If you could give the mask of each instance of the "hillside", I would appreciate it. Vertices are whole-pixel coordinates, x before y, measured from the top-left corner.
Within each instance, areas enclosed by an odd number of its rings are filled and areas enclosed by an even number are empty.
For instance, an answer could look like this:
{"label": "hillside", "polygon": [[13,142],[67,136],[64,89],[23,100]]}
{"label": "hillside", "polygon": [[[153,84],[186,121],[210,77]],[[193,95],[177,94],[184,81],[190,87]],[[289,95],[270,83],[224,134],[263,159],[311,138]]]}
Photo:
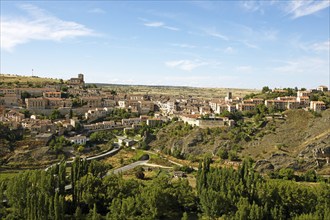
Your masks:
{"label": "hillside", "polygon": [[[275,168],[280,167],[290,167],[299,170],[304,170],[312,168],[318,168],[329,174],[329,164],[326,164],[325,156],[330,157],[330,110],[325,111],[322,113],[322,117],[315,117],[309,112],[303,110],[285,111],[286,116],[287,116],[285,120],[275,122],[275,131],[266,135],[260,139],[252,141],[243,145],[244,150],[242,152],[243,155],[249,155],[257,160],[264,159],[266,160],[263,162],[270,162]],[[324,153],[316,153],[319,151],[324,151]]]}
{"label": "hillside", "polygon": [[249,156],[258,161],[257,168],[262,171],[266,169],[278,169],[284,167],[289,167],[298,171],[302,171],[313,168],[318,169],[320,173],[329,174],[329,164],[326,163],[326,157],[330,157],[330,110],[324,111],[321,117],[314,116],[312,113],[301,110],[292,110],[284,112],[286,117],[275,119],[270,118],[265,122],[261,124],[256,124],[252,122],[245,122],[244,124],[233,129],[226,128],[208,129],[193,128],[180,122],[176,122],[168,126],[163,128],[157,133],[156,138],[150,145],[154,148],[161,150],[166,153],[179,157],[183,157],[187,159],[194,159],[199,158],[206,153],[218,154],[220,150],[224,150],[231,154],[236,154],[241,158]]}
{"label": "hillside", "polygon": [[57,83],[61,82],[60,81],[59,79],[47,78],[35,76],[24,76],[12,74],[0,74],[0,83],[6,85],[6,86],[10,85],[15,84],[18,86],[21,85],[25,85],[30,83],[35,84]]}

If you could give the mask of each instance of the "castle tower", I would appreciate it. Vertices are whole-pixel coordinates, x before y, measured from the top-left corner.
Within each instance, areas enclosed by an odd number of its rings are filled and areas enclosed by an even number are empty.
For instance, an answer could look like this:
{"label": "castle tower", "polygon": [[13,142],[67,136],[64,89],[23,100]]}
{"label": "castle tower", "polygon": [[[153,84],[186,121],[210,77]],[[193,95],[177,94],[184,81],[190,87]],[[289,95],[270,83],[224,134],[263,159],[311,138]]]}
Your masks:
{"label": "castle tower", "polygon": [[232,99],[232,92],[227,92],[227,99]]}
{"label": "castle tower", "polygon": [[227,92],[227,94],[225,98],[225,101],[228,102],[232,100],[232,92]]}
{"label": "castle tower", "polygon": [[84,75],[82,74],[78,74],[78,78],[82,81],[84,81]]}

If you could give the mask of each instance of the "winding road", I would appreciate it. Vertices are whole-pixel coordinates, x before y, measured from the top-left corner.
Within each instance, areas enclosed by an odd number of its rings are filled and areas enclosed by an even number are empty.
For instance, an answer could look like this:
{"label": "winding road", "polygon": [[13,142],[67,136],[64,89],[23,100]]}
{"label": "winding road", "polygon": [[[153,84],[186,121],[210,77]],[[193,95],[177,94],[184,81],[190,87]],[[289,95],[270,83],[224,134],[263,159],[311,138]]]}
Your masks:
{"label": "winding road", "polygon": [[[85,158],[87,161],[100,159],[113,154],[118,152],[120,149],[120,148],[119,144],[115,143],[114,142],[115,147],[111,150],[109,150],[103,153],[98,155]],[[52,167],[60,164],[62,162],[58,162],[58,163],[53,164],[49,166],[46,169],[45,167],[45,171],[46,171]],[[70,164],[73,163],[74,160],[70,160],[65,162],[66,164]]]}
{"label": "winding road", "polygon": [[127,165],[120,168],[118,168],[114,170],[108,171],[107,175],[109,175],[113,173],[116,174],[122,173],[129,170],[133,169],[138,166],[148,164],[146,163],[150,160],[144,160],[142,161],[137,161],[133,163]]}

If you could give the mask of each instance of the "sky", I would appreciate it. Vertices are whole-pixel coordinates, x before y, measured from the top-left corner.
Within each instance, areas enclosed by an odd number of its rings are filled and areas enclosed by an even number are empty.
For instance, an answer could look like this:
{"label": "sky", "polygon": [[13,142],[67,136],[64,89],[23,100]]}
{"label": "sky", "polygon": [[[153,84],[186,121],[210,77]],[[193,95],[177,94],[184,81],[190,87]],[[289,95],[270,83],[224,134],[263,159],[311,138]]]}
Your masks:
{"label": "sky", "polygon": [[33,74],[42,77],[69,79],[83,73],[87,83],[133,84],[231,88],[260,88],[267,86],[274,88],[299,87],[314,88],[320,85],[330,85],[330,50],[330,22],[329,13],[330,0],[318,0],[288,1],[280,0],[258,1],[80,1],[1,1],[1,51],[0,72],[6,74],[31,75],[33,70]]}

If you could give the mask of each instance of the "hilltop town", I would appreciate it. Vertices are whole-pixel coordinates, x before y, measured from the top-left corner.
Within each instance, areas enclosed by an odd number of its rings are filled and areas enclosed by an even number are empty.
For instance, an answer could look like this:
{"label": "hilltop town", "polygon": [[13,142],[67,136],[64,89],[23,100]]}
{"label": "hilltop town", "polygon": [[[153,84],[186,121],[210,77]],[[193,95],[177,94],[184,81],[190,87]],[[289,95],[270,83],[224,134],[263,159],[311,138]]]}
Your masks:
{"label": "hilltop town", "polygon": [[[134,146],[139,147],[149,144],[147,134],[140,132],[143,127],[159,128],[174,120],[179,120],[192,127],[198,127],[202,129],[225,128],[235,127],[238,119],[250,120],[251,116],[266,108],[269,116],[282,119],[284,110],[301,109],[319,114],[330,107],[329,98],[323,95],[329,93],[327,86],[321,86],[309,90],[305,89],[271,89],[265,86],[259,94],[250,94],[243,97],[235,97],[229,89],[225,97],[204,99],[191,96],[173,96],[158,94],[139,94],[119,93],[115,90],[108,87],[99,87],[89,84],[85,84],[84,75],[78,73],[78,77],[54,82],[45,82],[41,84],[34,84],[30,82],[2,83],[0,89],[0,121],[11,130],[19,131],[22,135],[24,142],[39,146],[50,146],[53,150],[58,140],[62,140],[70,147],[71,156],[92,151],[96,141],[92,134],[102,131],[119,131],[116,140],[129,147]],[[11,151],[1,150],[2,164],[10,160]],[[141,133],[141,138],[136,139],[133,135],[126,135]],[[56,153],[65,150],[62,145],[59,149],[55,149]],[[7,143],[2,141],[3,147]]]}
{"label": "hilltop town", "polygon": [[[329,192],[327,187],[330,169],[330,135],[330,94],[326,86],[308,89],[302,88],[294,88],[272,89],[265,85],[260,91],[253,90],[248,92],[235,89],[223,89],[221,94],[210,90],[195,88],[165,88],[166,92],[157,92],[155,88],[138,87],[86,84],[83,73],[78,76],[67,80],[59,79],[44,79],[37,77],[23,77],[15,75],[1,75],[0,92],[0,202],[0,216],[22,215],[23,212],[11,211],[11,206],[18,210],[20,203],[15,201],[24,194],[29,202],[31,193],[27,191],[20,192],[19,188],[35,189],[39,199],[46,195],[45,200],[50,211],[30,206],[25,209],[40,216],[53,212],[62,219],[82,216],[93,219],[101,219],[106,215],[111,219],[124,219],[131,214],[140,215],[138,211],[124,213],[121,218],[114,214],[120,206],[115,206],[116,196],[129,196],[132,190],[138,190],[132,202],[147,198],[144,203],[151,207],[159,207],[161,214],[151,214],[148,210],[143,212],[142,219],[152,216],[167,216],[171,219],[179,219],[178,216],[197,216],[199,203],[207,213],[209,191],[205,193],[206,182],[215,186],[222,181],[220,191],[234,191],[239,198],[250,193],[255,186],[260,186],[258,195],[268,189],[267,184],[282,187],[287,192],[303,190],[316,199],[315,190],[306,185],[312,182],[322,195]],[[165,194],[181,207],[183,211],[174,208],[166,209],[167,205],[149,203],[150,192],[160,192],[154,195],[162,201]],[[268,214],[265,209],[252,203],[260,216]],[[287,198],[287,193],[281,193],[273,197],[282,201]],[[231,201],[232,194],[213,194],[226,197],[225,201]],[[309,206],[314,210],[313,206],[323,207],[314,199]],[[136,202],[137,207],[129,205],[137,210],[142,210],[141,202]],[[327,212],[325,208],[321,208],[318,215],[325,216]],[[42,192],[43,187],[49,187],[50,195]],[[269,195],[275,195],[276,189],[270,189]],[[274,217],[276,207],[270,209]],[[245,193],[237,189],[247,189]],[[233,202],[241,206],[237,199]],[[222,187],[235,187],[230,190]],[[300,193],[291,193],[299,197]],[[293,206],[287,210],[295,210]]]}

